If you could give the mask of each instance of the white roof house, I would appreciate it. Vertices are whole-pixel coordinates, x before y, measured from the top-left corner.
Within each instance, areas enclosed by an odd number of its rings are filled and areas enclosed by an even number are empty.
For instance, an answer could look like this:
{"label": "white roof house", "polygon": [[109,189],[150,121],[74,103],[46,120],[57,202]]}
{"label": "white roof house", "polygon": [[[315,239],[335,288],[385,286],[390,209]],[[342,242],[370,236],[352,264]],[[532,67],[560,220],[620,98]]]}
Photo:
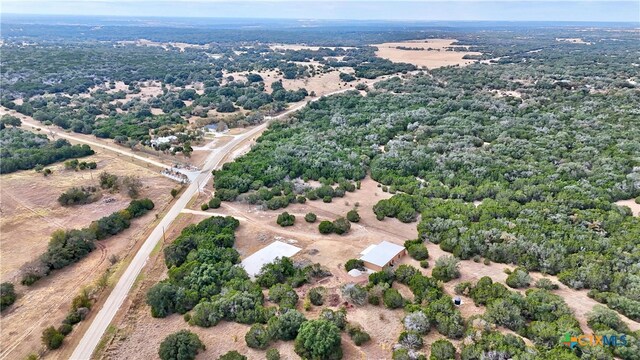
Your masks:
{"label": "white roof house", "polygon": [[360,259],[365,262],[365,266],[374,270],[380,270],[386,266],[393,265],[395,261],[405,255],[406,249],[402,246],[385,241],[384,241],[379,244],[370,246],[363,251]]}
{"label": "white roof house", "polygon": [[158,145],[168,143],[170,143],[177,140],[177,136],[173,135],[169,135],[169,136],[162,137],[158,137],[154,139],[153,139],[149,142],[153,145]]}
{"label": "white roof house", "polygon": [[298,253],[301,249],[295,246],[280,241],[276,241],[259,250],[242,261],[241,264],[250,277],[253,278],[259,273],[263,265],[273,262],[276,258],[285,257],[290,257]]}

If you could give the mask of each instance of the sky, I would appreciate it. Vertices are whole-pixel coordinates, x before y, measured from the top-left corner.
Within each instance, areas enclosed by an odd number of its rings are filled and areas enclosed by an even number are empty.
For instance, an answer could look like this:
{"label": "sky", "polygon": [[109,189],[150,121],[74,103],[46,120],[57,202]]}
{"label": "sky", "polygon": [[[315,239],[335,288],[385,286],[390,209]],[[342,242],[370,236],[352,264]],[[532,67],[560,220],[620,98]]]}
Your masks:
{"label": "sky", "polygon": [[345,0],[341,1],[305,0],[255,0],[251,1],[209,0],[0,0],[0,12],[20,14],[134,16],[238,18],[307,19],[398,20],[428,20],[507,21],[593,21],[616,22],[636,22],[640,24],[640,0],[542,0],[524,1],[502,0],[417,0],[413,1],[375,0]]}

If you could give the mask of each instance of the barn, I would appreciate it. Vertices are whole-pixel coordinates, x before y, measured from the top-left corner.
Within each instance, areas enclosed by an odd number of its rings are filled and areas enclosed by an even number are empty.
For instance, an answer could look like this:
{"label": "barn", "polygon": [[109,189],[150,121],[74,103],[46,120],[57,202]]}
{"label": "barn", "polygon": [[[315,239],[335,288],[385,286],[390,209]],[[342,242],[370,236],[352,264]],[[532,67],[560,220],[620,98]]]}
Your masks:
{"label": "barn", "polygon": [[365,267],[374,271],[379,271],[389,266],[394,266],[396,262],[406,255],[406,249],[402,246],[385,241],[384,241],[376,245],[372,245],[365,249],[361,254],[362,255],[360,259],[364,262]]}

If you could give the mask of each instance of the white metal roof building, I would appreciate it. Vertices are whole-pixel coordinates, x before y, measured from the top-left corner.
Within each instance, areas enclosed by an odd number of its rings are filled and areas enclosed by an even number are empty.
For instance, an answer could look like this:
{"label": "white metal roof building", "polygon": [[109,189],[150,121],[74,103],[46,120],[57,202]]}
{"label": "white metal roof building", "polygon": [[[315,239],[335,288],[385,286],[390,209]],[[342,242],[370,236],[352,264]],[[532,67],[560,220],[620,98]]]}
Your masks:
{"label": "white metal roof building", "polygon": [[276,241],[259,250],[242,261],[241,264],[251,278],[254,278],[260,271],[263,265],[273,262],[276,258],[283,257],[290,257],[298,253],[301,249],[295,246],[280,241]]}
{"label": "white metal roof building", "polygon": [[377,271],[381,270],[387,266],[394,265],[396,261],[406,254],[406,249],[402,246],[385,241],[384,241],[377,245],[372,245],[365,249],[361,254],[362,255],[360,259],[365,263],[365,267]]}

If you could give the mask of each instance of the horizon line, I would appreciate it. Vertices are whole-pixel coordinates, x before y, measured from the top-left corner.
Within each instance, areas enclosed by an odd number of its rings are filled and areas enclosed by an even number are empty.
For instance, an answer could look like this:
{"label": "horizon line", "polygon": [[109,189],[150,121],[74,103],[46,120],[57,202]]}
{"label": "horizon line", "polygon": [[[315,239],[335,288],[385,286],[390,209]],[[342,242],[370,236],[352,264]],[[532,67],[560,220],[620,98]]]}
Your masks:
{"label": "horizon line", "polygon": [[[378,19],[374,18],[368,19],[340,18],[295,18],[245,17],[228,17],[194,16],[132,15],[92,14],[55,14],[33,13],[21,13],[9,12],[1,14],[0,23],[4,23],[4,16],[14,16],[55,17],[82,17],[87,18],[98,17],[119,18],[142,19],[154,19],[158,18],[167,19],[212,19],[245,20],[290,21],[329,21],[376,22],[407,23],[515,23],[558,23],[577,24],[581,23],[588,24],[606,24],[610,23],[623,24],[636,24],[640,30],[640,21],[610,20],[474,20],[458,19],[454,20],[422,19]],[[171,27],[171,24],[164,25],[160,24],[159,27]],[[624,2],[635,2],[632,0],[616,0]],[[570,1],[580,2],[586,0],[567,0]],[[294,2],[296,0],[282,0]],[[452,0],[455,1],[466,1],[464,0]]]}

